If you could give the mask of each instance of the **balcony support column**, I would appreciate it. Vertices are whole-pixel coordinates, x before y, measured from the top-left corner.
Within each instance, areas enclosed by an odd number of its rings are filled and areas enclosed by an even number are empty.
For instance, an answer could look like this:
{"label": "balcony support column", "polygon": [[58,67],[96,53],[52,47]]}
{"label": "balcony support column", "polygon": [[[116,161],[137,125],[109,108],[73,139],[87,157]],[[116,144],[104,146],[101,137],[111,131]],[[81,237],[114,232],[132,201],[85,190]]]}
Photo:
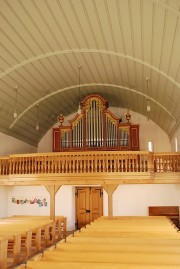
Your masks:
{"label": "balcony support column", "polygon": [[57,185],[59,186],[53,185],[48,185],[50,186],[45,186],[45,187],[49,193],[50,195],[50,219],[55,220],[55,196],[57,192],[60,188],[63,185]]}
{"label": "balcony support column", "polygon": [[116,189],[117,189],[118,185],[110,184],[103,184],[103,188],[104,188],[108,195],[108,216],[109,218],[113,217],[113,194]]}

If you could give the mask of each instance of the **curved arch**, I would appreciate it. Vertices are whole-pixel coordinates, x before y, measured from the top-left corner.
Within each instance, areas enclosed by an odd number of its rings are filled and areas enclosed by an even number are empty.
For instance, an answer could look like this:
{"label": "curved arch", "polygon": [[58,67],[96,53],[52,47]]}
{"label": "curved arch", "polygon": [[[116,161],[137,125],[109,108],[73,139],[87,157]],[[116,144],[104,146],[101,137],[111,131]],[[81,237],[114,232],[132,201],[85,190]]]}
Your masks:
{"label": "curved arch", "polygon": [[170,81],[175,85],[180,88],[180,84],[175,81],[172,77],[168,76],[168,74],[162,71],[156,67],[146,62],[145,62],[138,58],[133,57],[129,55],[124,55],[126,54],[119,53],[112,51],[105,50],[91,49],[75,49],[73,50],[68,50],[51,52],[31,58],[28,60],[24,61],[19,64],[16,65],[11,68],[7,69],[7,70],[0,74],[0,78],[2,78],[7,75],[16,70],[24,66],[33,62],[35,62],[41,59],[43,59],[54,56],[61,55],[77,53],[94,53],[107,54],[109,55],[127,59],[143,65],[160,74]]}
{"label": "curved arch", "polygon": [[[146,98],[147,98],[158,105],[159,106],[165,111],[169,114],[172,119],[176,120],[176,118],[162,105],[154,99],[143,93],[137,91],[133,89],[119,85],[113,84],[94,83],[90,84],[81,84],[81,88],[83,87],[96,86],[117,88],[122,89],[133,92]],[[25,109],[13,122],[10,126],[9,128],[13,128],[13,127],[18,121],[19,120],[23,117],[23,115],[27,112],[32,108],[38,104],[54,95],[58,94],[62,92],[77,88],[80,85],[75,85],[67,87],[60,89],[55,92],[50,93],[43,97],[38,100]]]}
{"label": "curved arch", "polygon": [[154,3],[162,7],[170,12],[175,14],[176,16],[180,18],[180,11],[177,10],[168,4],[163,2],[159,0],[149,0],[149,1]]}

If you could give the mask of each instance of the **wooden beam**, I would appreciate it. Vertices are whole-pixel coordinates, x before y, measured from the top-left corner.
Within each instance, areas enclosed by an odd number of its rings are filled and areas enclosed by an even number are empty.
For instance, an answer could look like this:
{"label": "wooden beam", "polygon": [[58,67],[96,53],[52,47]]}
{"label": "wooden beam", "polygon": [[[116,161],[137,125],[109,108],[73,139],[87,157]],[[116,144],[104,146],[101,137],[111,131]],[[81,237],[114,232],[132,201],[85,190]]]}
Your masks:
{"label": "wooden beam", "polygon": [[103,187],[107,193],[108,195],[108,215],[110,219],[113,215],[113,194],[115,190],[116,190],[119,185],[109,184],[104,184]]}
{"label": "wooden beam", "polygon": [[102,173],[77,173],[67,174],[63,173],[55,174],[51,174],[51,175],[43,173],[44,174],[35,174],[27,175],[29,174],[19,175],[15,174],[13,175],[9,175],[9,178],[4,178],[4,176],[0,176],[0,186],[38,186],[42,185],[46,186],[73,185],[95,185],[112,184],[116,185],[123,184],[180,184],[180,172],[163,172],[159,173],[149,172],[121,172],[111,173],[106,172]]}
{"label": "wooden beam", "polygon": [[63,185],[56,186],[58,185],[48,185],[50,186],[45,186],[45,187],[49,193],[50,195],[50,219],[55,220],[55,196],[57,192],[60,188]]}

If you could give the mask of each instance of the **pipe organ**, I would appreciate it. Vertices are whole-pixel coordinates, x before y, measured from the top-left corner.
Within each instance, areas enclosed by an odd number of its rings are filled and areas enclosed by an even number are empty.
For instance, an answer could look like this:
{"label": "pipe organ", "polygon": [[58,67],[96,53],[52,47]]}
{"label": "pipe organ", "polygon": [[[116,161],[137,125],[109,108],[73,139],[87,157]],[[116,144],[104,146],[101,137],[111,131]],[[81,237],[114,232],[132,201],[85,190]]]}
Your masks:
{"label": "pipe organ", "polygon": [[68,126],[63,125],[64,118],[62,114],[58,117],[60,124],[59,128],[53,128],[53,151],[93,150],[139,150],[139,124],[130,124],[130,116],[129,112],[126,116],[127,122],[125,123],[121,123],[121,119],[114,116],[107,108],[107,101],[99,95],[94,94],[89,96],[88,96],[81,101],[81,114],[77,114],[74,119],[70,121]]}

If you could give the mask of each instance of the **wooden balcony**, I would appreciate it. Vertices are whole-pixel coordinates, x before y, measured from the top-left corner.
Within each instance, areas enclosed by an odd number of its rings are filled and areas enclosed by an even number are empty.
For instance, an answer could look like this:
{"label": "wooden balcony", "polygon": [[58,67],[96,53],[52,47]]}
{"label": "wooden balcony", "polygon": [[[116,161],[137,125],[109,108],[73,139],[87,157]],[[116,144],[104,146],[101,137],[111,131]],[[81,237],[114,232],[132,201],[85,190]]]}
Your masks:
{"label": "wooden balcony", "polygon": [[83,152],[69,152],[26,154],[18,154],[0,158],[0,185],[58,185],[89,184],[134,184],[173,183],[180,184],[180,153],[153,153],[145,151],[93,151],[89,152],[85,151]]}

